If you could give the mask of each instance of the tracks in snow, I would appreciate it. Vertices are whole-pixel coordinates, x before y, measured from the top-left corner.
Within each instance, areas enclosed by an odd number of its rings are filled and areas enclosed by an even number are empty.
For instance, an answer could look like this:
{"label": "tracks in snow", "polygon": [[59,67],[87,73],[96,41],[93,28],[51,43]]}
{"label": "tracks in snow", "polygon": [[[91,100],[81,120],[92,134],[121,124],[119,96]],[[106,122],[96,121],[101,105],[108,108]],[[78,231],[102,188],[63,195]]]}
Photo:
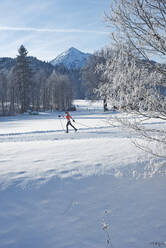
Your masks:
{"label": "tracks in snow", "polygon": [[108,135],[112,133],[112,128],[108,127],[99,127],[97,128],[83,128],[79,129],[76,133],[72,130],[71,129],[69,133],[65,133],[65,131],[61,130],[39,130],[24,132],[3,133],[0,133],[0,143],[9,142],[26,142],[45,141],[64,140],[69,139],[73,140],[74,139],[79,139],[98,138],[108,137]]}

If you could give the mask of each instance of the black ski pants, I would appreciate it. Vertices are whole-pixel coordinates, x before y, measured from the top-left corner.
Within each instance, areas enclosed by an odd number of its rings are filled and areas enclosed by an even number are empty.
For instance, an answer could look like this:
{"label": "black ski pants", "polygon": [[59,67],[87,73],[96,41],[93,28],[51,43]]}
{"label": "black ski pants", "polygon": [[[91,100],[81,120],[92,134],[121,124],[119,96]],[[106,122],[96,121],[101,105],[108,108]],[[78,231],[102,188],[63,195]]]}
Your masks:
{"label": "black ski pants", "polygon": [[68,127],[70,124],[71,128],[72,126],[75,131],[77,130],[72,124],[70,120],[68,120],[66,126],[66,131],[68,134]]}

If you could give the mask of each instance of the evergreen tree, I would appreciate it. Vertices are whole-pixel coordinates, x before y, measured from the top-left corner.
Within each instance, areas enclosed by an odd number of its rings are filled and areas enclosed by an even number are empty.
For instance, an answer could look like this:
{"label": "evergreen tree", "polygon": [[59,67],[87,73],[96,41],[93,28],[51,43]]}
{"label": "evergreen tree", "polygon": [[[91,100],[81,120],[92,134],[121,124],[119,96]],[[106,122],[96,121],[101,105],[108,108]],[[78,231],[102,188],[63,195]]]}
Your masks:
{"label": "evergreen tree", "polygon": [[22,44],[18,51],[19,53],[16,60],[16,64],[14,67],[13,71],[15,80],[15,84],[17,89],[18,96],[18,100],[20,107],[20,112],[22,113],[26,112],[29,108],[30,104],[30,98],[32,83],[32,73],[30,69],[27,57],[28,52],[24,46]]}

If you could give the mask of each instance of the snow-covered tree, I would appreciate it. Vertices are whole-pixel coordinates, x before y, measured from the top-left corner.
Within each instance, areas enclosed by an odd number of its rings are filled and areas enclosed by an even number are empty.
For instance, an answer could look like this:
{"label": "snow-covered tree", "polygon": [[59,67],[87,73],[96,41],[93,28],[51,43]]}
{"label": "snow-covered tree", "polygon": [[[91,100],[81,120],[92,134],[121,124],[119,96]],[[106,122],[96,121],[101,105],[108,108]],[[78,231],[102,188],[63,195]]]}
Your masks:
{"label": "snow-covered tree", "polygon": [[104,80],[103,73],[107,59],[111,56],[112,51],[111,50],[107,48],[104,48],[97,51],[91,56],[90,56],[86,65],[84,68],[82,75],[84,88],[85,88],[85,95],[87,98],[92,100],[101,99],[103,100],[103,105],[105,112],[107,109],[107,95],[105,94],[99,94],[98,90],[97,90],[100,85],[104,83],[103,80]]}
{"label": "snow-covered tree", "polygon": [[153,54],[153,58],[159,57],[165,59],[166,53],[166,32],[165,28],[166,24],[166,5],[165,0],[111,0],[110,11],[106,16],[108,24],[114,28],[113,36],[117,42],[120,40],[128,43],[135,49],[139,52],[139,54],[148,60],[149,60]]}
{"label": "snow-covered tree", "polygon": [[[107,58],[106,63],[97,65],[95,70],[99,71],[102,76],[99,84],[97,90],[101,96],[105,96],[109,100],[112,105],[119,109],[127,111],[133,110],[142,113],[146,111],[148,116],[149,112],[147,111],[151,111],[150,117],[152,114],[156,116],[156,112],[160,110],[164,111],[165,106],[163,101],[164,99],[164,92],[162,92],[163,86],[161,89],[161,85],[163,85],[163,76],[158,72],[154,71],[143,61],[138,58],[133,57],[130,50],[127,50],[126,47],[122,46],[121,49],[116,50],[112,50],[111,56]],[[162,115],[162,113],[159,114]]]}
{"label": "snow-covered tree", "polygon": [[47,87],[48,91],[47,93],[49,98],[49,104],[52,110],[67,110],[71,109],[72,101],[73,97],[72,92],[72,84],[68,76],[64,74],[65,75],[62,75],[53,71],[53,72],[48,79],[47,83]]}
{"label": "snow-covered tree", "polygon": [[8,83],[7,78],[5,74],[1,72],[0,75],[0,114],[5,115],[7,112],[8,107],[7,104],[7,93]]}
{"label": "snow-covered tree", "polygon": [[[113,39],[118,46],[122,42],[129,45],[135,53],[139,54],[139,60],[143,59],[140,67],[136,57],[132,60],[131,65],[127,68],[131,69],[125,72],[123,67],[121,75],[122,80],[126,81],[127,77],[132,79],[128,81],[129,88],[131,91],[131,82],[134,81],[134,88],[131,94],[126,95],[126,97],[120,99],[120,105],[123,101],[128,102],[133,99],[138,100],[138,108],[134,108],[134,110],[138,109],[137,113],[150,118],[157,118],[161,120],[166,120],[166,66],[161,62],[165,60],[166,52],[166,32],[165,28],[166,24],[166,6],[165,1],[161,0],[114,0],[111,2],[110,13],[106,16],[108,24],[113,28]],[[138,132],[141,136],[146,138],[146,141],[156,142],[157,146],[157,151],[152,153],[166,157],[164,150],[165,150],[165,145],[166,135],[164,130],[160,130],[156,127],[152,129],[147,129],[145,125],[143,126],[140,122],[132,123],[128,120],[121,123],[125,126],[127,126]],[[120,77],[117,74],[116,82],[118,82]],[[157,60],[161,63],[156,63],[151,60]],[[106,77],[108,77],[108,70],[106,70]],[[135,88],[137,80],[139,82]],[[118,93],[118,98],[122,95]]]}
{"label": "snow-covered tree", "polygon": [[[99,94],[107,94],[107,100],[114,106],[118,109],[124,111],[130,115],[125,120],[120,119],[118,120],[123,126],[135,131],[145,140],[152,143],[157,142],[157,147],[165,147],[166,134],[164,130],[159,130],[157,127],[153,129],[147,129],[146,126],[142,125],[142,117],[151,118],[157,118],[162,120],[166,120],[166,89],[164,76],[157,71],[153,71],[151,67],[146,63],[138,58],[137,59],[125,50],[121,49],[119,52],[115,52],[115,55],[111,59],[107,60],[107,64],[98,66],[97,69],[103,71],[103,75],[104,79],[98,88]],[[157,151],[152,151],[150,152],[154,154],[160,156],[166,156],[163,153],[164,149],[160,149],[160,153],[157,148]],[[145,145],[144,149],[150,151],[149,146]],[[132,113],[134,118],[130,118]],[[140,146],[142,149],[143,145]],[[138,118],[134,117],[137,116]]]}

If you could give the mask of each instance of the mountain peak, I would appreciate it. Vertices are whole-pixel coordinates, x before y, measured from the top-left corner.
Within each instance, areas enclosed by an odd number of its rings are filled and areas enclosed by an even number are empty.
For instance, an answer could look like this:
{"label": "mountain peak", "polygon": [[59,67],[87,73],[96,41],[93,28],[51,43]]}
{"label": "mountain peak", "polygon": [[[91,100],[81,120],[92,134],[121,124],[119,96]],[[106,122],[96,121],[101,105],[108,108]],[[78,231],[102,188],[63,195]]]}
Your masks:
{"label": "mountain peak", "polygon": [[55,65],[62,64],[69,69],[79,69],[83,67],[84,67],[90,54],[81,52],[81,51],[73,47],[71,47],[66,51],[62,53],[50,62],[51,64],[55,66]]}
{"label": "mountain peak", "polygon": [[79,51],[79,50],[73,47],[72,47],[67,50],[69,51]]}

